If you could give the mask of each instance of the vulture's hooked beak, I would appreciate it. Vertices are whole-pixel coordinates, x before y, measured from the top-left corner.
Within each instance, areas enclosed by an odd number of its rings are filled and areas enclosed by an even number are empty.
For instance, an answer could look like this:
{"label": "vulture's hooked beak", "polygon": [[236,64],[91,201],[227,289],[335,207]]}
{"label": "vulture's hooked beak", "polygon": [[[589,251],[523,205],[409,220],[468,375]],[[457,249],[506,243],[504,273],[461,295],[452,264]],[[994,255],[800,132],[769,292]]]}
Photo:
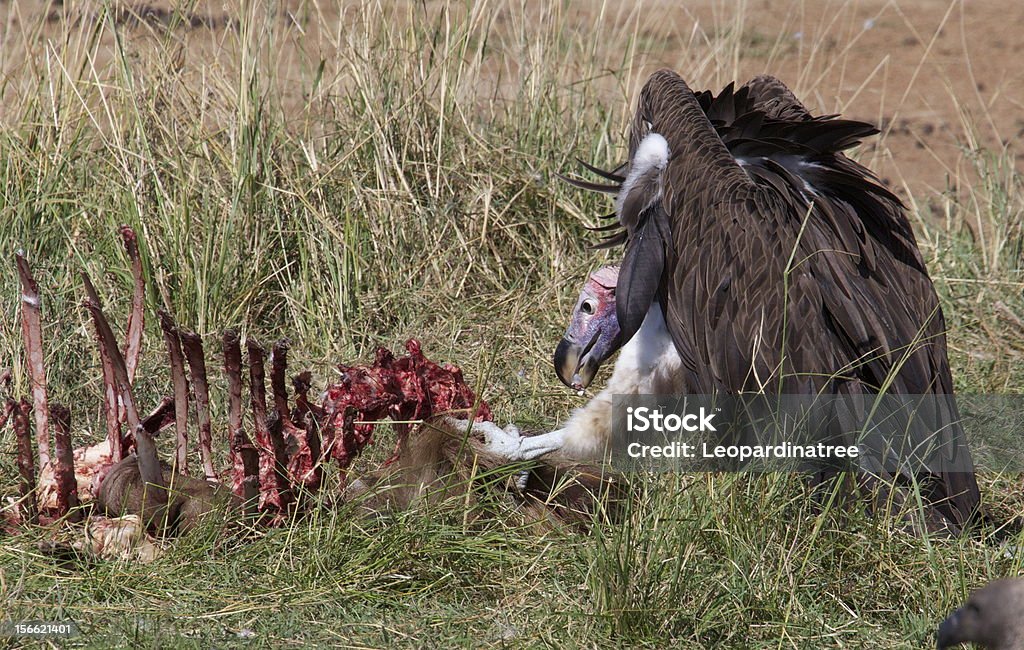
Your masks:
{"label": "vulture's hooked beak", "polygon": [[601,365],[619,346],[620,335],[616,334],[609,338],[606,332],[599,329],[583,344],[567,336],[560,341],[554,353],[554,364],[558,377],[564,384],[577,391],[582,391],[589,386]]}
{"label": "vulture's hooked beak", "polygon": [[[587,387],[596,373],[598,366],[587,354],[593,346],[589,345],[583,347],[564,337],[556,348],[554,355],[554,364],[558,377],[564,384],[577,391],[581,391]],[[595,334],[595,339],[599,336]]]}
{"label": "vulture's hooked beak", "polygon": [[952,647],[961,643],[960,632],[960,610],[958,609],[951,614],[939,625],[937,633],[937,650],[943,650]]}

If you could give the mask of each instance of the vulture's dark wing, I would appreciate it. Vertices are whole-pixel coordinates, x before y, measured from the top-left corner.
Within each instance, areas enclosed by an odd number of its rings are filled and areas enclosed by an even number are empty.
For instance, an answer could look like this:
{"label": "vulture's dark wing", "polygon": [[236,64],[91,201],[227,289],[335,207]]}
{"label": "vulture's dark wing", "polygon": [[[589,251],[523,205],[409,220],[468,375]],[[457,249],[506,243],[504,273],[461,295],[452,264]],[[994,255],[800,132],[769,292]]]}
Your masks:
{"label": "vulture's dark wing", "polygon": [[797,121],[804,121],[812,118],[810,113],[786,85],[781,80],[769,75],[760,75],[747,82],[744,86],[748,91],[751,103],[750,109],[763,111],[768,117],[778,120]]}
{"label": "vulture's dark wing", "polygon": [[[622,334],[635,332],[652,300],[662,300],[667,326],[684,364],[690,390],[695,393],[765,391],[805,394],[884,391],[896,394],[953,394],[942,313],[899,199],[880,186],[869,171],[839,153],[876,131],[861,122],[809,117],[784,86],[765,77],[733,94],[731,87],[718,97],[695,95],[675,72],[655,72],[642,90],[631,134],[630,161],[651,131],[666,137],[671,158],[656,178],[623,187],[618,200],[628,245],[617,291]],[[930,501],[957,525],[975,512],[979,499],[971,463],[963,439],[951,398],[948,426],[940,435],[961,443],[929,469]],[[765,109],[742,112],[756,102]]]}
{"label": "vulture's dark wing", "polygon": [[[902,323],[923,323],[917,332],[906,327],[889,337],[914,342],[905,349],[890,351],[890,359],[878,359],[864,371],[875,375],[875,385],[883,385],[887,377],[894,379],[894,385],[885,387],[890,392],[914,395],[938,395],[933,404],[946,412],[937,414],[936,421],[949,423],[961,421],[956,406],[945,338],[945,321],[909,222],[898,199],[878,185],[872,172],[836,151],[825,164],[809,165],[803,170],[802,177],[822,194],[818,202],[823,208],[846,212],[841,218],[867,233],[873,244],[861,250],[868,256],[858,271],[875,270],[875,281],[865,284],[873,289],[873,300],[884,302],[884,306],[904,306],[908,303],[890,300],[890,291],[904,291],[912,308],[903,313]],[[939,458],[932,469],[941,480],[934,483],[933,501],[952,500],[939,508],[947,511],[956,507],[950,518],[959,523],[967,520],[978,506],[980,497],[973,472],[961,471],[972,466],[967,445],[962,445],[964,458]],[[812,116],[782,81],[763,74],[747,83],[753,103],[752,110],[763,110],[771,118],[789,121],[809,121]],[[829,313],[849,313],[849,308],[858,309],[859,305],[844,305],[834,297],[854,293],[837,286],[839,293],[830,287],[823,292]],[[851,270],[848,264],[846,268],[831,268],[829,274],[840,286]],[[855,337],[844,334],[847,340],[847,354],[862,352]],[[963,431],[951,431],[949,437],[963,441]]]}

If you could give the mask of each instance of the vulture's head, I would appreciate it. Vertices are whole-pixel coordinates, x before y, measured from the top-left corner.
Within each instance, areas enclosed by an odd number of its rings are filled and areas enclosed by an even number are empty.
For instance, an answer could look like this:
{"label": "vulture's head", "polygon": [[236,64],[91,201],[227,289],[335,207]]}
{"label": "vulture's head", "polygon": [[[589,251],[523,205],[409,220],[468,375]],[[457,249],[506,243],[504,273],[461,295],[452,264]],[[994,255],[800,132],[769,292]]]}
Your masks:
{"label": "vulture's head", "polygon": [[937,632],[937,646],[939,650],[970,642],[991,650],[1008,650],[1024,648],[1024,579],[1002,579],[994,581],[972,594],[966,603],[947,617],[940,625]]}
{"label": "vulture's head", "polygon": [[563,338],[557,347],[554,356],[554,366],[561,381],[575,390],[582,391],[590,384],[601,364],[621,346],[622,338],[616,315],[616,287],[619,269],[616,265],[599,268],[589,276],[577,302],[569,325]]}

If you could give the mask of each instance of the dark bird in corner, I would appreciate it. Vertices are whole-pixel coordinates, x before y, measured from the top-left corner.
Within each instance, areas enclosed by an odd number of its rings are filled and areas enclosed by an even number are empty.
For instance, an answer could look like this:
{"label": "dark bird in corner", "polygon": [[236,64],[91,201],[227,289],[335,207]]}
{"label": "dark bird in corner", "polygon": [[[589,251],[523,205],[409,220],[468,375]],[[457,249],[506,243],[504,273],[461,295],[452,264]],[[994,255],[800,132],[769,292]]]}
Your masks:
{"label": "dark bird in corner", "polygon": [[[770,76],[757,77],[736,90],[731,84],[719,94],[692,91],[678,74],[664,69],[653,74],[642,88],[631,129],[628,163],[611,172],[585,166],[611,183],[572,181],[576,186],[615,195],[615,205],[602,247],[625,245],[615,289],[615,316],[620,333],[613,344],[586,347],[589,341],[562,342],[554,360],[562,379],[580,391],[617,347],[662,342],[644,332],[667,332],[678,355],[661,355],[676,366],[673,377],[683,393],[697,395],[755,393],[870,396],[880,394],[928,396],[940,405],[939,427],[910,434],[909,445],[942,445],[942,450],[913,471],[901,466],[888,472],[867,468],[857,482],[864,492],[913,503],[908,486],[919,485],[927,530],[958,533],[979,519],[980,495],[953,394],[943,313],[902,203],[867,169],[842,153],[878,131],[864,122],[811,114],[782,82]],[[559,450],[567,440],[564,429],[504,447],[527,459]],[[820,484],[833,478],[822,473],[814,481]],[[640,328],[654,319],[664,326]],[[593,435],[609,437],[607,427]]]}
{"label": "dark bird in corner", "polygon": [[937,633],[937,649],[942,650],[966,643],[973,643],[988,650],[1024,650],[1024,579],[1009,578],[994,581],[973,593],[964,605],[953,612],[940,624]]}

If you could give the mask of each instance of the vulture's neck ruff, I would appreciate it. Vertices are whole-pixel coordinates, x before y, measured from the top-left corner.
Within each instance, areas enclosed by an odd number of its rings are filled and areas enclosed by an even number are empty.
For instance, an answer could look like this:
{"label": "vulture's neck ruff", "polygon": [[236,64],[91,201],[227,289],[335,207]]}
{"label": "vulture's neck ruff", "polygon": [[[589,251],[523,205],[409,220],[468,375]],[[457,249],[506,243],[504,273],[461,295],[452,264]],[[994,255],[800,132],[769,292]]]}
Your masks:
{"label": "vulture's neck ruff", "polygon": [[[630,163],[628,175],[619,190],[616,199],[616,213],[621,224],[625,214],[638,213],[650,205],[661,200],[663,191],[661,178],[670,158],[670,154],[667,140],[660,134],[651,132],[642,140]],[[628,205],[635,200],[644,203],[642,207]]]}

